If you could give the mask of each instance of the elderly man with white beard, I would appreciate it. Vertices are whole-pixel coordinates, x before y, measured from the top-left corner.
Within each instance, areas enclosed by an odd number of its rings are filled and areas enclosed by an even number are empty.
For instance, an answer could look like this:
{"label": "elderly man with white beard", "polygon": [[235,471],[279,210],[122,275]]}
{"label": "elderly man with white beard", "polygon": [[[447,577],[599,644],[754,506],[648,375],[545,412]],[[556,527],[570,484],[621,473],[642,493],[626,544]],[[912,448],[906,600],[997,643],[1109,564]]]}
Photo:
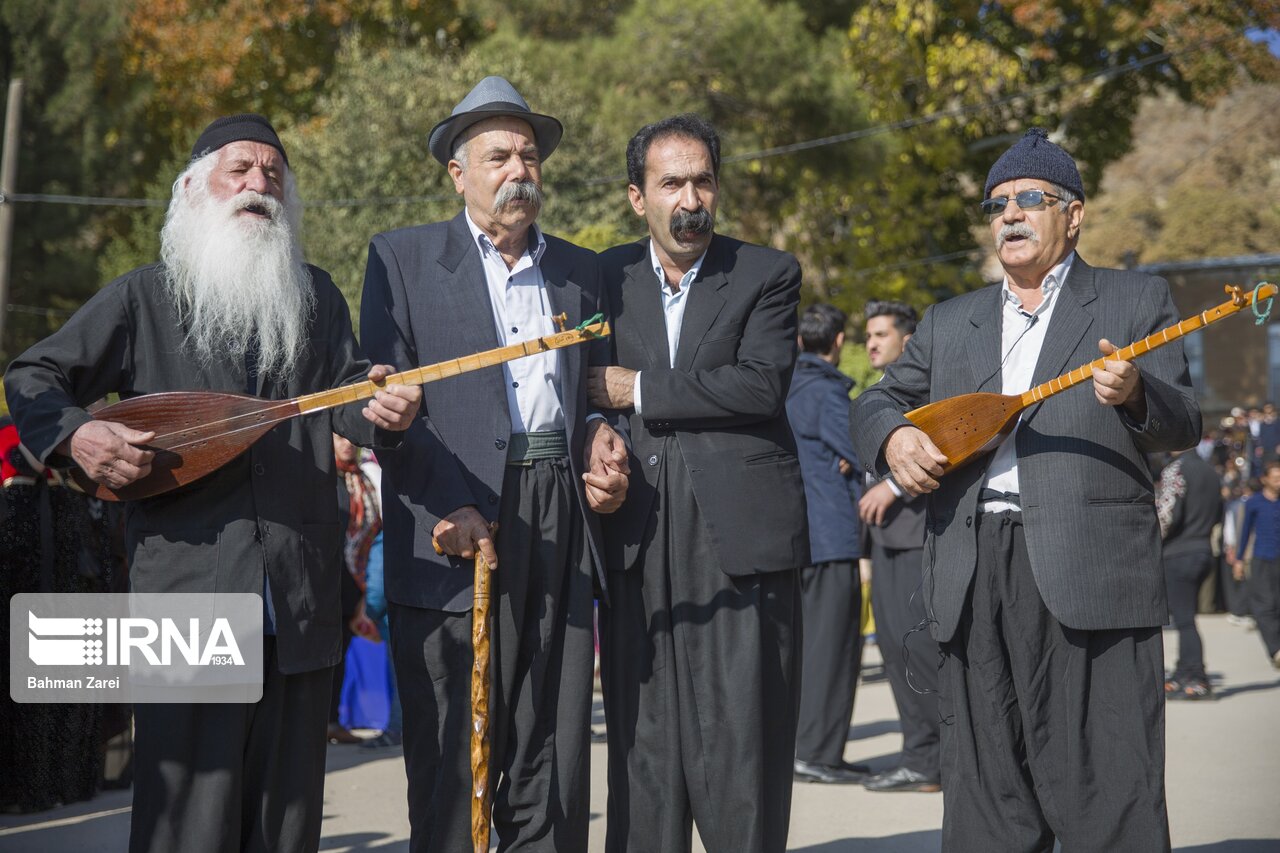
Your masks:
{"label": "elderly man with white beard", "polygon": [[[130,851],[315,851],[319,846],[329,692],[340,649],[339,579],[342,535],[334,495],[333,431],[361,445],[395,446],[419,409],[421,388],[389,385],[365,406],[353,404],[279,424],[234,462],[184,488],[128,505],[127,535],[133,592],[258,592],[264,599],[264,680],[262,700],[247,704],[137,704],[136,747]],[[114,391],[123,397],[173,390],[210,390],[284,399],[391,373],[387,365],[371,366],[354,341],[347,305],[327,273],[304,262],[299,242],[300,203],[283,146],[268,120],[258,115],[237,115],[216,120],[203,132],[177,181],[161,237],[162,262],[134,270],[107,285],[58,331],[14,360],[5,377],[6,395],[26,446],[48,465],[77,464],[99,483],[118,488],[149,473],[151,435],[92,418],[83,407]]]}

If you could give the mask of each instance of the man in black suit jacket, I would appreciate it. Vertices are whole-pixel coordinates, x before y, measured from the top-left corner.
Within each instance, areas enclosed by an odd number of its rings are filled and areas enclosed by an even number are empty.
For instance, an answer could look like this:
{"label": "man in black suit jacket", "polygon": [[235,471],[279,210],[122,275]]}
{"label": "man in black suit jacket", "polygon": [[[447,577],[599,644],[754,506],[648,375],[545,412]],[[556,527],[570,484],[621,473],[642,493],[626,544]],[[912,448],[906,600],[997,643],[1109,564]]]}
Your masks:
{"label": "man in black suit jacket", "polygon": [[602,672],[610,759],[607,850],[687,852],[694,821],[709,851],[782,851],[787,838],[797,713],[800,641],[798,567],[810,563],[805,501],[794,439],[784,412],[795,357],[800,270],[793,256],[712,233],[718,197],[719,139],[701,118],[687,114],[646,126],[630,141],[627,154],[630,204],[648,225],[650,239],[606,251],[602,264],[613,317],[617,366],[591,370],[590,400],[622,412],[630,434],[632,485],[623,509],[607,519],[605,532],[610,600],[601,613]]}
{"label": "man in black suit jacket", "polygon": [[[859,503],[859,515],[868,528],[872,566],[872,602],[878,644],[898,712],[903,739],[900,763],[875,775],[864,783],[869,790],[885,792],[940,792],[939,760],[940,720],[938,704],[938,645],[928,633],[922,586],[925,499],[905,493],[890,477],[877,480],[868,474],[868,487]],[[916,310],[900,301],[869,301],[864,313],[868,357],[873,368],[884,370],[899,358],[917,326]]]}
{"label": "man in black suit jacket", "polygon": [[1092,378],[1030,408],[992,453],[943,477],[944,455],[903,413],[932,401],[981,390],[1018,394],[1114,349],[1173,325],[1178,320],[1166,281],[1137,273],[1092,268],[1074,253],[1084,215],[1083,186],[1075,162],[1035,128],[997,160],[989,174],[982,203],[1005,275],[1004,283],[937,304],[926,313],[900,359],[855,404],[854,436],[860,460],[892,476],[912,494],[929,493],[925,573],[926,609],[946,657],[942,679],[943,732],[944,850],[1044,851],[1058,838],[1067,850],[1169,850],[1164,784],[1163,624],[1167,617],[1157,518],[1144,453],[1192,447],[1199,439],[1201,422],[1181,345],[1175,342],[1131,362],[1107,358]]}
{"label": "man in black suit jacket", "polygon": [[[424,386],[423,414],[408,432],[402,450],[383,455],[385,578],[393,640],[392,651],[404,713],[404,749],[409,788],[412,851],[470,849],[471,772],[469,762],[472,558],[478,549],[495,569],[490,751],[494,823],[502,848],[585,852],[588,832],[590,715],[593,669],[593,566],[599,566],[602,550],[596,513],[615,509],[626,493],[625,446],[599,415],[589,425],[585,386],[588,346],[556,350]],[[483,80],[431,133],[429,150],[449,171],[466,207],[454,220],[379,234],[372,239],[362,301],[362,337],[372,350],[403,368],[445,360],[552,333],[551,316],[564,313],[572,326],[602,310],[596,255],[543,232],[534,223],[541,206],[541,164],[560,141],[559,121],[533,112],[506,79]],[[584,459],[591,447],[612,448],[611,469]],[[445,553],[435,554],[433,536]]]}

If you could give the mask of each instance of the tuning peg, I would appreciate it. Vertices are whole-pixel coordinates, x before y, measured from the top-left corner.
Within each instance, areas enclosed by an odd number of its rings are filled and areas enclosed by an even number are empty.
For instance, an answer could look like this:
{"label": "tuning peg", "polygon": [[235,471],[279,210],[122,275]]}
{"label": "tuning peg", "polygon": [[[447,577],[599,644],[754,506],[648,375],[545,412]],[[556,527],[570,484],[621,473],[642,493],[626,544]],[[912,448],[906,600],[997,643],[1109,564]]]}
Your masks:
{"label": "tuning peg", "polygon": [[553,316],[552,318],[559,332],[564,332],[567,321],[568,320],[567,313],[563,313]]}

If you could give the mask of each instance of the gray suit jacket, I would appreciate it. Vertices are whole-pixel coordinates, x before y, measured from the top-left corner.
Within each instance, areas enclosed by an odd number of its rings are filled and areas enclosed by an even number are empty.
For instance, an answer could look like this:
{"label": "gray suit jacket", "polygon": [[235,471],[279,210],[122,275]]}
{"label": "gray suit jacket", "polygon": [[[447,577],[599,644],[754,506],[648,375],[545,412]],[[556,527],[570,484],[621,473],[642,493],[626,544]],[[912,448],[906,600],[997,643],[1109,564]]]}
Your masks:
{"label": "gray suit jacket", "polygon": [[[388,599],[400,604],[461,613],[472,608],[472,567],[468,561],[436,555],[430,541],[433,529],[441,519],[462,506],[474,504],[489,521],[497,520],[511,425],[502,369],[496,366],[425,384],[422,410],[400,449],[382,455],[385,581]],[[481,257],[461,212],[453,220],[377,234],[371,242],[361,307],[361,339],[373,359],[408,369],[499,347]],[[601,310],[598,258],[590,251],[544,233],[548,245],[540,263],[552,314],[567,313],[569,328]],[[608,356],[607,341],[596,345],[580,345],[561,350],[561,395],[570,447],[570,460],[592,555],[600,554],[599,517],[586,506],[581,479],[588,406],[585,395],[585,368],[592,355],[603,365]]]}
{"label": "gray suit jacket", "polygon": [[[363,402],[288,420],[270,430],[245,453],[213,473],[181,489],[127,504],[127,543],[132,591],[150,593],[263,592],[263,570],[270,579],[276,621],[279,667],[284,672],[306,671],[336,664],[341,654],[340,577],[344,574],[332,431],[367,446],[380,439],[399,443],[399,434],[380,433],[360,415]],[[24,444],[42,460],[60,464],[54,449],[90,418],[84,407],[113,391],[125,398],[161,391],[202,390],[245,393],[247,384],[246,364],[224,361],[202,364],[182,348],[185,331],[165,290],[159,264],[135,270],[105,286],[58,331],[12,361],[5,379],[7,398]],[[289,383],[258,379],[256,394],[268,399],[286,399],[365,379],[370,364],[357,347],[345,301],[326,272],[310,268],[318,300],[309,349]]]}
{"label": "gray suit jacket", "polygon": [[719,557],[719,569],[734,576],[798,568],[810,563],[806,507],[795,441],[784,410],[796,355],[797,309],[802,274],[794,256],[716,234],[687,299],[674,368],[670,363],[660,288],[651,266],[648,240],[612,248],[600,257],[613,315],[616,364],[641,371],[641,414],[625,413],[633,452],[628,498],[617,512],[605,518],[609,570],[630,569],[653,532],[657,478],[668,435],[676,437],[688,468],[696,499]]}
{"label": "gray suit jacket", "polygon": [[[1065,626],[1088,630],[1156,626],[1167,620],[1158,523],[1154,509],[1152,484],[1143,453],[1189,448],[1199,440],[1201,421],[1180,342],[1172,343],[1138,359],[1147,403],[1147,422],[1135,425],[1120,409],[1098,404],[1088,380],[1025,411],[1015,437],[1027,548],[1038,587],[1049,610]],[[899,360],[889,367],[883,379],[855,401],[854,432],[859,458],[882,473],[887,470],[881,450],[889,433],[907,422],[903,413],[931,402],[971,392],[1000,390],[1001,332],[1001,287],[994,285],[931,307]],[[1039,384],[1098,357],[1097,341],[1105,337],[1120,347],[1177,322],[1178,318],[1165,280],[1138,273],[1092,268],[1077,256],[1054,310],[1032,381]],[[975,567],[977,497],[989,455],[945,476],[928,500],[925,584],[934,637],[945,642],[954,632]]]}

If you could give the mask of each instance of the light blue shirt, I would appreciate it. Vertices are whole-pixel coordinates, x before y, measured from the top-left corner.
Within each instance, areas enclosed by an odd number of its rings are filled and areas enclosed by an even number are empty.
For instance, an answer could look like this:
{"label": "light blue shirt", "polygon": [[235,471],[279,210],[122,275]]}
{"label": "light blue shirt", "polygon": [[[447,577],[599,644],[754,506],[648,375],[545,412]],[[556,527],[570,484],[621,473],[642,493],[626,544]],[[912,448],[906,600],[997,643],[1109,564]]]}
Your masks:
{"label": "light blue shirt", "polygon": [[[483,267],[499,345],[504,346],[555,333],[540,262],[548,244],[537,225],[529,227],[527,250],[510,269],[490,238],[477,226],[466,211],[466,223],[477,243]],[[505,362],[502,367],[512,432],[519,433],[565,429],[565,422],[559,387],[561,366],[559,349]]]}
{"label": "light blue shirt", "polygon": [[[691,286],[699,276],[702,264],[706,256],[706,251],[698,258],[673,289],[668,283],[666,274],[658,257],[652,239],[650,239],[650,260],[661,291],[670,366],[674,368],[683,318]],[[641,389],[640,372],[635,375],[633,392],[634,408],[637,414],[641,413]]]}

